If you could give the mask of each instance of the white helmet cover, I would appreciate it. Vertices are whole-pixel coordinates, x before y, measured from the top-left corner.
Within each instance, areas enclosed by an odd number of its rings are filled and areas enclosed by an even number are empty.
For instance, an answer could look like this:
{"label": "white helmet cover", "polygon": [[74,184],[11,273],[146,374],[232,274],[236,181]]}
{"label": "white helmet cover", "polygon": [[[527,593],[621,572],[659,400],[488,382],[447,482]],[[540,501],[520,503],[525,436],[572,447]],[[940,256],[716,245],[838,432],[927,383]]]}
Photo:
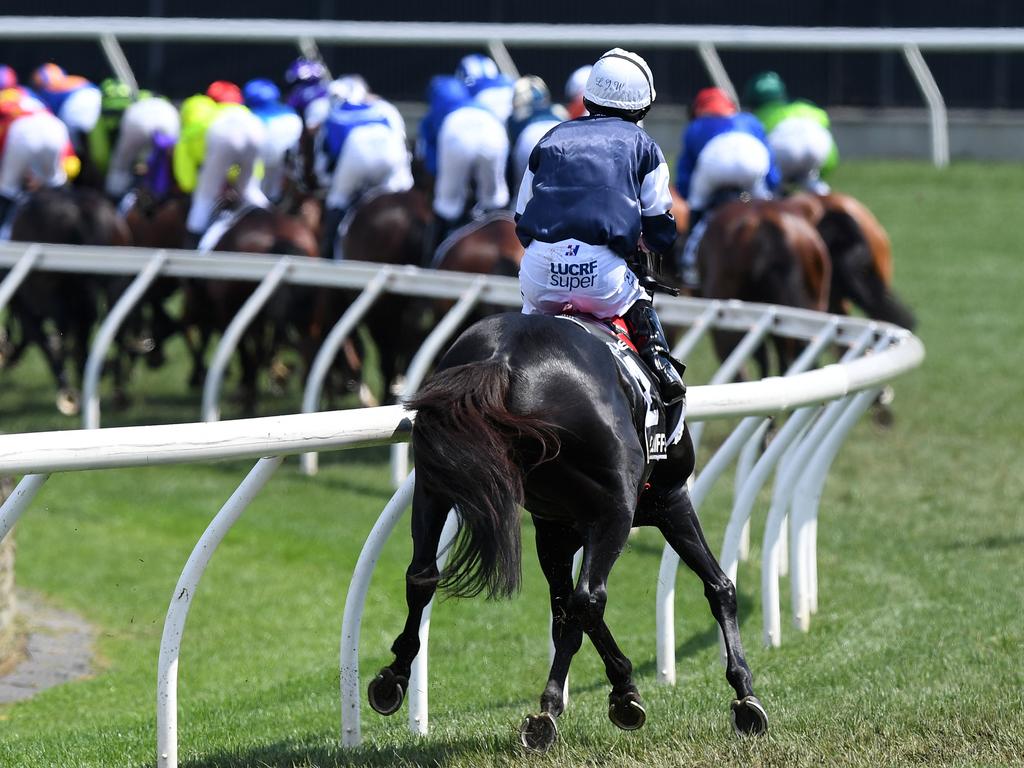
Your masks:
{"label": "white helmet cover", "polygon": [[587,80],[583,97],[594,104],[620,110],[631,111],[646,109],[652,104],[656,97],[651,70],[643,58],[637,54],[618,48],[613,48],[601,56],[594,65]]}

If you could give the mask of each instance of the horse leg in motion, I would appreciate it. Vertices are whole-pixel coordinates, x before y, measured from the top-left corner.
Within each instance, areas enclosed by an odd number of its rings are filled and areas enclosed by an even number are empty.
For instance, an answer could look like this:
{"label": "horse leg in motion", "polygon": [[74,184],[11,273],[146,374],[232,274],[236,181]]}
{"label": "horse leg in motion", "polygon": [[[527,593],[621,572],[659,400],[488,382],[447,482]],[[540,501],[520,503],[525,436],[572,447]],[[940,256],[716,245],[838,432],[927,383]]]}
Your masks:
{"label": "horse leg in motion", "polygon": [[[639,693],[632,679],[632,664],[619,648],[603,618],[608,573],[624,546],[629,530],[628,521],[618,535],[609,535],[608,528],[594,527],[586,542],[570,527],[535,518],[537,553],[551,592],[552,636],[555,652],[547,684],[541,696],[541,714],[526,717],[521,729],[521,743],[530,751],[547,751],[557,739],[555,720],[564,710],[564,688],[571,660],[582,644],[582,636],[585,631],[603,660],[612,689],[609,698],[609,719],[622,730],[636,730],[643,726],[647,718]],[[582,545],[585,550],[577,587],[573,588],[571,571],[573,555]],[[608,546],[595,546],[600,540]]]}
{"label": "horse leg in motion", "polygon": [[712,553],[704,537],[698,516],[692,504],[684,478],[688,477],[694,466],[693,450],[688,427],[683,439],[670,450],[668,459],[657,466],[651,477],[651,488],[642,495],[635,524],[656,526],[684,563],[701,579],[712,613],[721,629],[726,655],[726,678],[735,691],[736,697],[731,706],[734,727],[739,734],[758,734],[768,730],[767,714],[753,690],[752,675],[744,656],[737,618],[737,601],[735,587]]}
{"label": "horse leg in motion", "polygon": [[424,610],[434,596],[440,576],[437,566],[437,552],[443,528],[453,502],[429,490],[419,474],[415,481],[412,520],[413,556],[406,574],[406,594],[408,614],[403,630],[390,647],[396,658],[393,663],[383,668],[368,686],[368,701],[373,709],[382,715],[391,715],[401,707],[407,689],[412,663],[420,649],[419,625]]}

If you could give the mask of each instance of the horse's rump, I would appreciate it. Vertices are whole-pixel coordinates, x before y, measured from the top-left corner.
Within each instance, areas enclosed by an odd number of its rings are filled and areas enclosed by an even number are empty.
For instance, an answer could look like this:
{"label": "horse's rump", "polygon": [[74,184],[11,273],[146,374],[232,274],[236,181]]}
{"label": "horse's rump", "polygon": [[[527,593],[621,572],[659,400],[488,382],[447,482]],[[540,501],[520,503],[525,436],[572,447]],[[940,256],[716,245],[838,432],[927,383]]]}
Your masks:
{"label": "horse's rump", "polygon": [[513,375],[506,357],[491,357],[440,370],[430,377],[408,405],[417,412],[412,439],[418,475],[431,491],[449,500],[459,513],[461,534],[439,582],[453,596],[472,596],[486,590],[488,597],[506,597],[519,590],[521,551],[519,509],[524,500],[524,472],[558,453],[559,439],[555,426],[540,416],[515,413],[509,409],[509,387]]}

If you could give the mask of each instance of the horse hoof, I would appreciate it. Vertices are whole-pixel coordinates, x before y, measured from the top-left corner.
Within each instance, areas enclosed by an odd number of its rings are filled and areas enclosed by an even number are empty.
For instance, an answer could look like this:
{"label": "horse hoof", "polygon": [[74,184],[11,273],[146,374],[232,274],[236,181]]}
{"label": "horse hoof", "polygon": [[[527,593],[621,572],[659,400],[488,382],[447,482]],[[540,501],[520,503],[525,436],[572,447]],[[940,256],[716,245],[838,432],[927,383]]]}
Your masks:
{"label": "horse hoof", "polygon": [[379,399],[375,396],[370,388],[364,383],[360,383],[358,390],[359,401],[363,407],[376,407],[380,405]]}
{"label": "horse hoof", "polygon": [[529,752],[542,753],[546,752],[558,741],[558,731],[556,722],[553,716],[547,712],[543,712],[538,715],[527,716],[523,722],[520,731],[520,741],[525,750]]}
{"label": "horse hoof", "polygon": [[641,702],[639,694],[635,692],[630,692],[623,695],[610,694],[608,716],[612,723],[622,730],[630,731],[640,729],[646,722],[646,712]]}
{"label": "horse hoof", "polygon": [[56,399],[56,406],[59,412],[66,416],[74,416],[79,414],[80,410],[79,394],[74,389],[68,388],[63,388],[59,390]]}
{"label": "horse hoof", "polygon": [[765,710],[757,697],[750,694],[741,700],[734,700],[731,705],[732,722],[737,735],[759,735],[765,733],[768,728],[768,718]]}
{"label": "horse hoof", "polygon": [[895,418],[892,408],[886,405],[876,404],[872,411],[872,419],[875,424],[882,428],[888,428],[893,425]]}
{"label": "horse hoof", "polygon": [[367,691],[368,701],[372,709],[382,715],[392,715],[402,706],[408,682],[407,678],[396,675],[390,668],[384,668],[369,684]]}

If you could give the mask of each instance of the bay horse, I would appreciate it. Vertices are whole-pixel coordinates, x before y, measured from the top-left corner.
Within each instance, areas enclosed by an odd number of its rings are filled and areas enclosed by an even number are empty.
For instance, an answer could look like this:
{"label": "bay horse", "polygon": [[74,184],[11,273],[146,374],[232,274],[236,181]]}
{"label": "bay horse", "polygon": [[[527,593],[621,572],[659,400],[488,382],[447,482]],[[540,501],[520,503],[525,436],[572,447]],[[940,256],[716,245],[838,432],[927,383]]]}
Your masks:
{"label": "bay horse", "polygon": [[[735,200],[716,209],[699,246],[697,257],[702,280],[701,296],[714,299],[733,299],[825,311],[829,303],[832,268],[827,247],[816,229],[801,215],[786,204],[768,200]],[[743,336],[739,332],[716,330],[712,336],[718,357],[724,360]],[[774,337],[774,344],[780,369],[784,370],[797,354],[797,345],[793,340]],[[767,348],[763,344],[755,354],[763,377],[770,374]]]}
{"label": "bay horse", "polygon": [[[281,284],[241,340],[238,350],[241,367],[239,394],[245,413],[255,411],[257,396],[257,380],[261,366],[269,366],[273,385],[281,387],[288,373],[275,357],[287,342],[295,346],[304,362],[309,363],[329,327],[330,298],[326,289]],[[210,251],[284,255],[308,258],[319,258],[319,245],[315,234],[300,218],[256,207],[242,210]],[[198,340],[186,335],[192,360],[191,386],[199,386],[206,375],[205,351],[215,330],[225,330],[253,290],[253,285],[244,281],[191,279],[184,283],[185,296],[182,325],[198,330]]]}
{"label": "bay horse", "polygon": [[[554,658],[540,701],[540,714],[526,718],[520,734],[525,747],[542,752],[555,742],[568,668],[586,633],[603,660],[610,683],[609,717],[620,729],[639,729],[647,719],[628,659],[618,647],[604,619],[609,574],[633,526],[655,526],[698,577],[724,636],[727,680],[736,692],[731,711],[737,732],[756,734],[767,730],[767,714],[755,694],[738,631],[736,590],[708,547],[685,483],[696,461],[688,429],[668,449],[666,459],[648,463],[641,433],[648,407],[624,382],[607,344],[573,322],[549,316],[503,313],[480,320],[460,336],[407,407],[417,410],[412,436],[416,467],[412,512],[413,556],[406,573],[407,621],[391,648],[396,657],[368,686],[370,707],[384,715],[400,709],[418,647],[420,616],[439,586],[453,596],[508,597],[519,589],[521,573],[520,505],[533,517],[539,561],[550,588]],[[458,511],[460,531],[444,571],[437,569],[437,548],[446,516],[453,507]],[[582,546],[582,566],[575,586],[572,577],[573,555]]]}
{"label": "bay horse", "polygon": [[[371,195],[354,211],[341,240],[345,260],[364,261],[380,264],[426,266],[439,270],[517,276],[524,249],[515,234],[515,225],[510,213],[497,212],[457,230],[441,245],[433,259],[427,260],[424,241],[434,217],[429,195],[418,186],[405,192]],[[391,396],[394,382],[407,368],[414,354],[433,325],[434,318],[443,308],[430,301],[411,301],[406,297],[384,294],[367,313],[365,324],[380,352],[381,375],[386,399]]]}
{"label": "bay horse", "polygon": [[[76,415],[79,409],[78,381],[84,370],[91,332],[99,317],[101,300],[111,307],[131,279],[123,277],[101,277],[70,273],[32,271],[11,299],[10,314],[20,329],[20,338],[10,332],[3,356],[3,367],[13,367],[31,344],[41,349],[58,388],[56,406],[63,415]],[[99,192],[86,188],[66,188],[35,190],[14,215],[10,233],[13,241],[76,245],[123,246],[132,244],[131,234],[112,205]],[[126,400],[125,389],[130,363],[122,345],[117,348],[113,364],[115,399],[119,402]],[[69,358],[73,361],[74,377],[69,374],[67,365]]]}
{"label": "bay horse", "polygon": [[809,206],[798,198],[809,195],[794,196],[797,205],[803,205],[805,213],[821,235],[828,249],[833,267],[828,311],[837,314],[848,314],[851,302],[870,318],[893,323],[912,330],[916,323],[913,311],[892,291],[892,247],[887,233],[875,216],[859,201],[847,194],[831,193],[818,198],[821,207]]}

